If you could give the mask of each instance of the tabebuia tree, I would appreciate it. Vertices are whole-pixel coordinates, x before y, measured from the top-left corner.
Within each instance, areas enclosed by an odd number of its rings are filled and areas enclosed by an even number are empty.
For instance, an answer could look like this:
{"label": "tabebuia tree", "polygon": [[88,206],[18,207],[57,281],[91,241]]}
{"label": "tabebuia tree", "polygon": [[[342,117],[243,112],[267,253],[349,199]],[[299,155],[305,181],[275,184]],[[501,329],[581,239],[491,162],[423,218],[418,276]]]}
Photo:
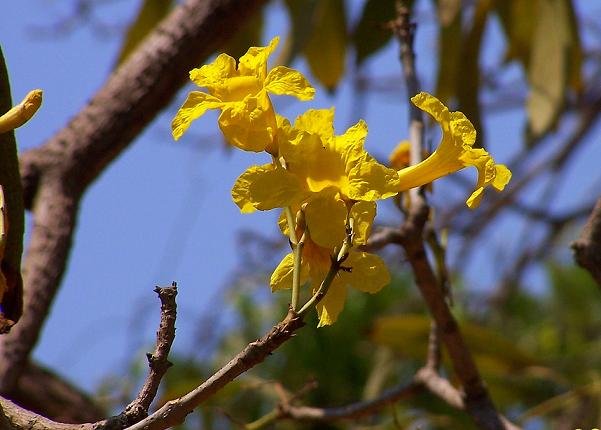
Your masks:
{"label": "tabebuia tree", "polygon": [[[593,4],[569,0],[505,1],[393,1],[293,0],[281,2],[222,0],[144,0],[124,39],[115,70],[75,117],[43,145],[17,154],[14,129],[35,120],[43,91],[35,90],[13,108],[7,67],[0,68],[0,261],[0,429],[34,429],[299,428],[563,429],[592,428],[601,424],[598,338],[601,311],[601,202],[593,184],[599,184],[595,145],[600,108],[598,27]],[[219,131],[227,150],[242,150],[249,164],[232,183],[230,204],[238,206],[241,218],[275,213],[273,229],[247,236],[238,251],[244,260],[214,314],[205,319],[198,342],[210,350],[206,355],[170,351],[175,338],[177,292],[188,285],[155,287],[161,303],[156,343],[143,364],[146,371],[117,376],[128,383],[91,395],[61,378],[61,369],[47,369],[30,358],[69,264],[81,200],[90,186],[164,108],[170,110],[172,145],[190,145],[189,135],[197,126]],[[353,92],[353,104],[384,118],[369,130],[385,125],[368,154],[368,122],[357,115],[343,132],[334,123],[351,99],[336,96],[342,91]],[[398,119],[367,102],[382,92],[409,113]],[[274,8],[289,17],[285,32],[270,38]],[[379,57],[395,66],[388,77],[374,72]],[[170,103],[189,76],[192,85],[183,102]],[[231,323],[223,330],[215,320],[229,306]],[[23,254],[25,210],[33,220]],[[93,2],[77,2],[74,14],[100,7]],[[301,114],[288,119],[281,108],[283,100]],[[206,229],[236,229],[213,218]],[[562,186],[572,188],[569,198],[561,195]],[[393,148],[387,159],[378,148]],[[205,246],[202,258],[213,258]]]}

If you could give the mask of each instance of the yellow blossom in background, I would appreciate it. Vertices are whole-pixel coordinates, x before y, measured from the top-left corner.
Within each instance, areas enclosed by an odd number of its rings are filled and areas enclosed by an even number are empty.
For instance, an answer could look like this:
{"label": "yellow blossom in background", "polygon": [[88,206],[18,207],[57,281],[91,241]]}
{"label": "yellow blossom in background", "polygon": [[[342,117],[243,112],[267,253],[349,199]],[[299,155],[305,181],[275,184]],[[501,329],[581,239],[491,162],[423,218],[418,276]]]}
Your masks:
{"label": "yellow blossom in background", "polygon": [[321,246],[328,247],[338,246],[345,237],[344,228],[347,214],[355,201],[370,202],[375,215],[375,201],[393,196],[398,193],[399,183],[396,171],[380,164],[364,150],[363,146],[367,131],[366,122],[360,121],[348,129],[343,135],[335,136],[333,127],[334,111],[330,110],[310,110],[297,118],[293,127],[283,118],[279,119],[279,150],[282,166],[268,165],[251,167],[237,179],[232,191],[233,199],[243,212],[251,212],[256,209],[265,210],[304,204],[306,220],[312,240]]}
{"label": "yellow blossom in background", "polygon": [[226,54],[220,54],[213,63],[194,69],[190,73],[190,78],[197,86],[207,88],[208,92],[192,91],[172,122],[172,132],[174,139],[178,140],[194,120],[200,117],[209,109],[220,109],[219,125],[228,143],[244,150],[259,152],[266,150],[277,156],[277,146],[275,140],[277,132],[276,115],[268,94],[291,95],[301,100],[308,100],[313,98],[315,90],[300,72],[284,66],[278,66],[267,72],[267,60],[277,46],[279,38],[275,37],[266,47],[251,47],[239,60],[237,65],[234,58]]}
{"label": "yellow blossom in background", "polygon": [[400,192],[416,187],[421,186],[468,166],[475,166],[478,171],[478,179],[476,187],[465,203],[471,208],[476,208],[480,203],[483,194],[484,188],[490,185],[497,191],[502,191],[511,178],[511,173],[505,165],[495,164],[493,159],[485,149],[473,148],[476,138],[476,132],[470,121],[460,112],[450,112],[446,106],[433,96],[422,91],[411,99],[416,106],[428,113],[438,122],[442,129],[442,139],[437,149],[427,158],[419,164],[399,170]]}
{"label": "yellow blossom in background", "polygon": [[[390,282],[390,276],[387,268],[381,257],[369,253],[351,250],[341,269],[334,278],[325,296],[317,306],[319,322],[318,327],[334,324],[344,307],[349,287],[368,293],[376,293]],[[306,241],[303,251],[301,266],[301,286],[309,280],[314,294],[330,269],[331,261],[330,257],[331,249],[319,246],[310,239]],[[291,253],[284,257],[272,275],[270,284],[272,291],[292,288],[293,254]]]}
{"label": "yellow blossom in background", "polygon": [[392,168],[399,170],[409,166],[410,164],[410,150],[411,145],[409,141],[403,140],[395,147],[389,156],[389,163]]}

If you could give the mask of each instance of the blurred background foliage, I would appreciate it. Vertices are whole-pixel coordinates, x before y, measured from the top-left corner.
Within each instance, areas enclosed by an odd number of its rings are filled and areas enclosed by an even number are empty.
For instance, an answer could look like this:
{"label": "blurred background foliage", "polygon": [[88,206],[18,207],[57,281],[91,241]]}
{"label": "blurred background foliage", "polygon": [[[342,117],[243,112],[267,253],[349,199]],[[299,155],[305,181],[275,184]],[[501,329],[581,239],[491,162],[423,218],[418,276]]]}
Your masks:
{"label": "blurred background foliage", "polygon": [[[571,261],[569,246],[599,195],[600,170],[578,174],[587,181],[573,190],[569,205],[555,196],[570,174],[568,167],[587,156],[591,133],[598,127],[601,108],[601,9],[594,2],[562,0],[427,0],[405,3],[416,8],[413,17],[419,28],[424,21],[437,28],[436,49],[416,55],[435,56],[434,93],[452,107],[465,113],[479,130],[479,144],[486,147],[491,137],[486,125],[491,116],[513,110],[522,116],[522,141],[511,142],[509,167],[515,174],[510,188],[502,195],[488,195],[479,211],[466,214],[461,197],[449,204],[449,197],[466,193],[445,194],[445,206],[437,209],[434,225],[447,231],[454,248],[448,250],[454,311],[495,402],[506,415],[529,428],[573,429],[598,427],[601,422],[601,304],[598,285]],[[221,429],[242,427],[275,409],[282,400],[291,399],[298,404],[327,407],[373,398],[390,386],[409,382],[425,359],[430,320],[399,250],[387,250],[386,255],[395,274],[393,283],[378,295],[352,294],[339,321],[332,328],[316,329],[314,320],[266,362],[227,387],[187,421],[186,428]],[[291,25],[276,62],[287,65],[300,58],[307,63],[314,81],[333,94],[343,79],[351,79],[358,93],[382,90],[382,84],[363,72],[363,65],[394,41],[386,24],[395,17],[395,0],[282,0]],[[198,349],[171,358],[176,365],[166,374],[161,401],[183,394],[271,326],[286,307],[287,295],[271,296],[266,288],[270,273],[284,250],[282,240],[241,233],[241,259],[244,263],[227,290],[204,318],[206,324],[198,336]],[[472,428],[468,419],[426,392],[357,422],[315,423],[276,422],[275,429]],[[123,41],[119,62],[129,55],[141,39],[176,5],[175,0],[144,0]],[[494,280],[486,291],[474,291],[466,284],[466,263],[484,250],[493,261]],[[263,16],[256,15],[224,50],[237,58],[250,45],[261,45]],[[113,408],[131,398],[138,380],[108,379],[101,392]],[[489,251],[483,244],[492,224],[501,222],[520,240],[510,249]],[[499,27],[504,50],[491,50],[486,38],[491,26]],[[471,186],[462,176],[451,180],[450,186],[464,191]],[[133,375],[143,378],[145,366],[143,359],[132,364]],[[544,281],[544,288],[532,288],[532,267]],[[443,360],[444,373],[454,381],[448,361]],[[215,308],[233,309],[226,318]],[[483,58],[501,52],[491,63]],[[400,76],[400,67],[390,74]]]}

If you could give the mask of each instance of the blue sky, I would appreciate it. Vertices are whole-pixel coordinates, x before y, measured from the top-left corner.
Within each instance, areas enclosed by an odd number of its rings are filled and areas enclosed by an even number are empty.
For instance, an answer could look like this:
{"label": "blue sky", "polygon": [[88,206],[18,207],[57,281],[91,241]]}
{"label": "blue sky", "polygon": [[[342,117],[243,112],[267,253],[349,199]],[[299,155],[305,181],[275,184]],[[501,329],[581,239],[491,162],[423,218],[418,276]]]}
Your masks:
{"label": "blue sky", "polygon": [[[175,349],[190,350],[199,315],[226,284],[239,262],[237,232],[246,228],[272,235],[276,232],[275,213],[242,215],[230,199],[230,189],[237,176],[250,165],[266,162],[264,156],[223,150],[214,115],[203,117],[179,143],[171,139],[169,125],[175,110],[184,97],[182,92],[174,105],[162,114],[92,186],[84,197],[69,268],[34,356],[91,391],[106,374],[122,372],[130,359],[152,342],[158,319],[158,300],[152,290],[155,285],[165,285],[176,279],[180,287],[178,329]],[[69,12],[70,1],[24,0],[5,3],[0,21],[0,39],[11,75],[13,98],[20,99],[32,88],[44,89],[44,103],[34,120],[18,131],[17,136],[22,151],[40,144],[63,126],[86,102],[104,82],[114,63],[121,41],[118,33],[99,35],[92,26],[84,26],[62,36],[40,33],[39,28],[58,21]],[[400,102],[406,96],[399,82],[392,92],[375,94],[367,98],[364,106],[355,106],[350,83],[344,82],[334,97],[328,97],[320,87],[315,101],[302,103],[282,98],[275,99],[280,112],[291,118],[307,108],[337,107],[336,127],[339,133],[359,119],[358,112],[367,121],[370,131],[365,147],[380,158],[384,158],[406,132],[406,106]],[[487,118],[490,151],[500,163],[507,161],[521,139],[523,111],[517,110]],[[434,25],[423,23],[418,32],[418,64],[424,88],[431,91],[435,70],[434,56],[427,53],[436,51]],[[99,7],[97,11],[103,21],[123,29],[132,18],[139,2],[118,0]],[[373,75],[387,78],[400,73],[395,45],[391,45],[367,65]],[[269,25],[264,35],[266,41],[277,34],[285,35],[287,18],[277,2],[269,11]],[[488,50],[484,60],[498,58],[495,53],[502,49],[498,26],[493,25],[487,34]],[[510,219],[508,225],[491,234],[499,249],[511,249],[512,243],[506,232],[515,229]],[[484,288],[494,270],[483,271],[477,262],[474,277]],[[572,186],[558,189],[560,205],[575,197]],[[601,154],[594,148],[596,154],[574,166],[575,171],[585,171]],[[573,180],[579,183],[583,175],[575,175]],[[295,65],[306,72],[303,63]]]}

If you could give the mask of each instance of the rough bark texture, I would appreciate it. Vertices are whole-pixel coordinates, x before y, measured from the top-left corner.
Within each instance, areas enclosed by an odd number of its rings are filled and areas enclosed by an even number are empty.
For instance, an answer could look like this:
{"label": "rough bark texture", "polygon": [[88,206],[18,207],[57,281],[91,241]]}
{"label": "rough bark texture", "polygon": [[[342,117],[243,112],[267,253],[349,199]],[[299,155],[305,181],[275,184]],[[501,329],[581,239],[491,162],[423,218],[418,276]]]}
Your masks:
{"label": "rough bark texture", "polygon": [[99,408],[90,397],[49,370],[36,364],[28,363],[23,372],[14,390],[8,394],[9,398],[18,404],[27,405],[28,409],[58,422],[67,423],[97,422],[106,416],[106,412]]}
{"label": "rough bark texture", "polygon": [[572,245],[576,262],[588,271],[601,288],[601,197],[597,202],[592,212],[579,237]]}
{"label": "rough bark texture", "polygon": [[24,313],[21,321],[10,334],[0,337],[0,393],[7,393],[12,391],[34,346],[64,274],[75,228],[79,201],[86,188],[127,146],[171,99],[186,80],[189,70],[202,62],[233,35],[239,25],[266,0],[189,0],[173,11],[119,69],[110,76],[106,83],[90,101],[67,125],[45,144],[24,154],[21,161],[25,205],[33,210],[34,222],[28,254],[24,268]]}
{"label": "rough bark texture", "polygon": [[263,361],[282,344],[293,336],[295,331],[304,326],[303,319],[290,309],[286,318],[276,325],[263,337],[251,343],[224,366],[201,385],[183,397],[168,402],[153,414],[128,429],[133,430],[162,430],[183,423],[187,415],[191,413],[195,408],[240,375]]}
{"label": "rough bark texture", "polygon": [[[104,420],[91,423],[75,424],[67,424],[53,421],[18,406],[9,400],[0,397],[0,430],[8,429],[25,430],[121,430],[126,428],[130,430],[163,430],[182,423],[190,412],[240,375],[263,361],[282,344],[294,336],[295,331],[305,325],[300,316],[290,309],[286,317],[261,338],[249,344],[224,366],[203,383],[187,394],[177,399],[168,402],[151,415],[139,421],[142,417],[138,415],[127,416],[127,409],[123,414]],[[157,349],[162,341],[158,338]],[[130,417],[138,423],[131,422]]]}

